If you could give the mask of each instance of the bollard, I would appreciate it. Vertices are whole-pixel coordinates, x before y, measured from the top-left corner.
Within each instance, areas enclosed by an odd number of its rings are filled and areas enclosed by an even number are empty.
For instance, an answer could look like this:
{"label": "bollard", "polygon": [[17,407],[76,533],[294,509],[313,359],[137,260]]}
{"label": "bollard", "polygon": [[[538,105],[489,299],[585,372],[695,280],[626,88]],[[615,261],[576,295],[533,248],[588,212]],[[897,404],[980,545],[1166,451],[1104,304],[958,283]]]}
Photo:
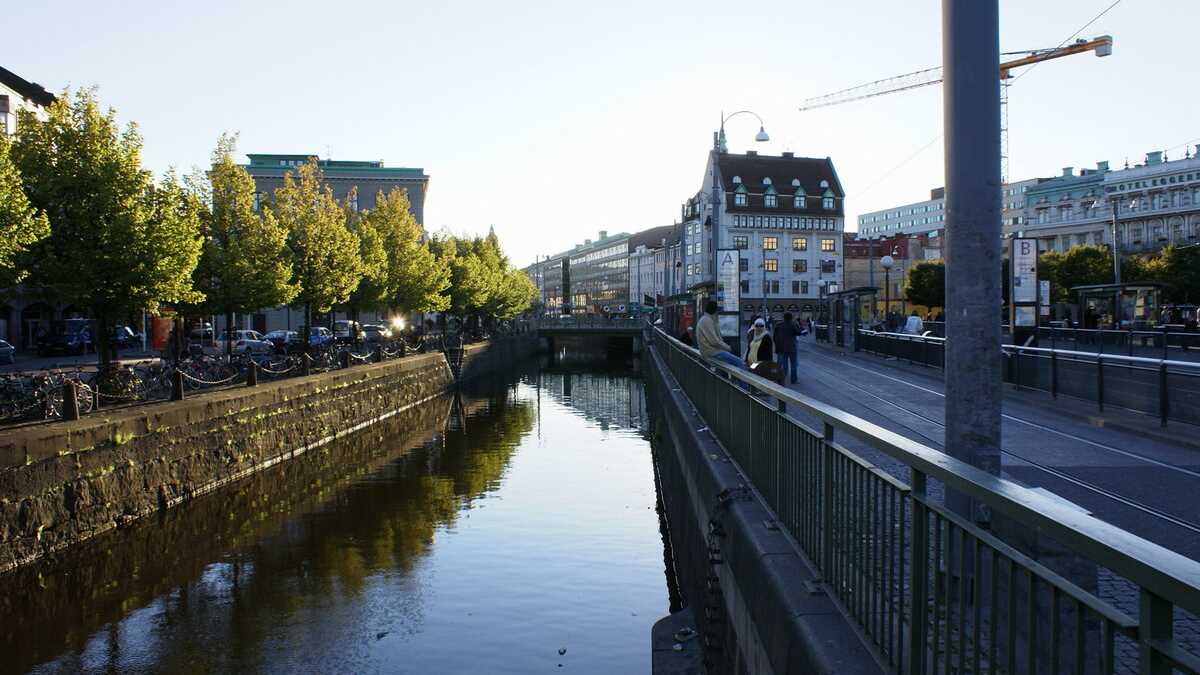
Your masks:
{"label": "bollard", "polygon": [[306,376],[311,374],[312,361],[314,360],[312,358],[307,352],[303,354],[301,361],[301,367],[302,375]]}
{"label": "bollard", "polygon": [[171,400],[176,401],[183,400],[185,396],[184,391],[184,376],[182,372],[183,371],[175,370],[172,375],[172,387]]}
{"label": "bollard", "polygon": [[77,384],[72,380],[65,380],[62,385],[61,390],[63,398],[63,404],[62,417],[66,420],[80,420],[80,414],[77,395],[78,395]]}
{"label": "bollard", "polygon": [[250,363],[247,373],[247,387],[254,387],[258,385],[258,378],[259,364],[252,360]]}
{"label": "bollard", "polygon": [[381,344],[377,344],[374,349],[374,361],[378,363],[384,361],[385,357],[383,348]]}
{"label": "bollard", "polygon": [[339,353],[339,366],[344,369],[349,368],[351,363],[350,354],[349,350],[344,350]]}

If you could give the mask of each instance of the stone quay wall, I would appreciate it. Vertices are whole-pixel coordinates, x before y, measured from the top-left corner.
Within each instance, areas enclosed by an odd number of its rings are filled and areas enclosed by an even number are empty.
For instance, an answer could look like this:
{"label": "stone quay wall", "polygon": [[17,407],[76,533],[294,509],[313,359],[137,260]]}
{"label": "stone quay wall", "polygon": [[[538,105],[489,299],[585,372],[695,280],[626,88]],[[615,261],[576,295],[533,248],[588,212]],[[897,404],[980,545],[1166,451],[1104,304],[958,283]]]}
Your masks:
{"label": "stone quay wall", "polygon": [[[191,395],[183,401],[164,402],[102,411],[80,419],[0,431],[0,573],[6,572],[142,517],[162,511],[344,437],[439,396],[455,385],[449,365],[442,353],[429,353],[285,380]],[[464,354],[463,377],[476,377],[534,354],[536,340],[517,338],[468,346]]]}

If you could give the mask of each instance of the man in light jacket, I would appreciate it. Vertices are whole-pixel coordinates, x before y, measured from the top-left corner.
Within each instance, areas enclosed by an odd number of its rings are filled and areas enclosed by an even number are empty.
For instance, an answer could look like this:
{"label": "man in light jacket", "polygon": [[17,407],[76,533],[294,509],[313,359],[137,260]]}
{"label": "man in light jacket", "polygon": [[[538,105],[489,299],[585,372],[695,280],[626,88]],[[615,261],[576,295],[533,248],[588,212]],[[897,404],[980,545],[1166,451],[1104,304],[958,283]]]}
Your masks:
{"label": "man in light jacket", "polygon": [[745,362],[729,351],[728,345],[721,336],[717,320],[718,304],[711,300],[705,304],[704,313],[697,324],[695,333],[698,348],[705,359],[720,361],[728,365],[747,369]]}

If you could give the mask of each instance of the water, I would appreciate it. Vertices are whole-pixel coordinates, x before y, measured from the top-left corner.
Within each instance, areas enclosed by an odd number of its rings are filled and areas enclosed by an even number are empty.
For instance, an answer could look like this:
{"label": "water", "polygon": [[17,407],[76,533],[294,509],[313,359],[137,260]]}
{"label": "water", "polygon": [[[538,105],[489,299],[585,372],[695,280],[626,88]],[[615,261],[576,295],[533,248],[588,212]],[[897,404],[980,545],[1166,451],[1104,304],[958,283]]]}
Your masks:
{"label": "water", "polygon": [[648,673],[650,626],[669,609],[642,385],[633,373],[593,372],[535,372],[494,384],[487,394],[435,401],[421,413],[419,429],[409,435],[378,428],[324,455],[313,454],[86,545],[59,561],[0,578],[0,671],[20,673],[299,673]]}

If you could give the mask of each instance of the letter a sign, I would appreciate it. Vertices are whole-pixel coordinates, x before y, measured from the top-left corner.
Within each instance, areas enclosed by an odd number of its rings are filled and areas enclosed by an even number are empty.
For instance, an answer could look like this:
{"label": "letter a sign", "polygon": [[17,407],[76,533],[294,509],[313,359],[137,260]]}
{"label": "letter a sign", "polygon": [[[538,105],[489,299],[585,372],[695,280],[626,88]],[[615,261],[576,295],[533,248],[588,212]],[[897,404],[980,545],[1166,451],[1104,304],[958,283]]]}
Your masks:
{"label": "letter a sign", "polygon": [[718,287],[717,298],[723,311],[736,311],[740,304],[739,253],[737,249],[723,249],[718,251]]}

